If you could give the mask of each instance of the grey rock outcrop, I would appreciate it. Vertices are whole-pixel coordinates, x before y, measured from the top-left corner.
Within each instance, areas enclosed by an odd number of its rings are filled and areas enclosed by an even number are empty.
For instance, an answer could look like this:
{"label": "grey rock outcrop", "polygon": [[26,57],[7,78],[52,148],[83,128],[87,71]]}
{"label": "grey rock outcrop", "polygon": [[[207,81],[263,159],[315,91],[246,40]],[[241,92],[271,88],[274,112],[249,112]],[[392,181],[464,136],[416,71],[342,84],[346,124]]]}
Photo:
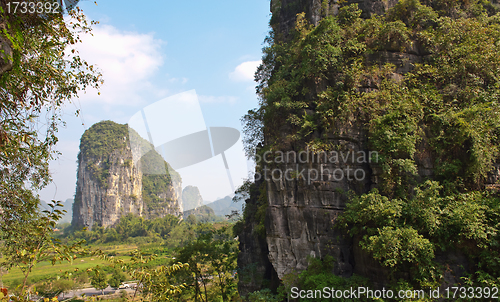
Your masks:
{"label": "grey rock outcrop", "polygon": [[[124,215],[130,213],[148,218],[153,217],[162,217],[168,214],[179,215],[182,209],[179,205],[180,179],[176,182],[173,175],[147,175],[142,172],[143,161],[134,162],[128,138],[128,126],[106,121],[94,125],[86,131],[82,137],[78,159],[77,184],[75,199],[73,206],[73,226],[90,228],[96,223],[100,226],[108,227],[113,225]],[[156,159],[157,163],[166,164],[155,151],[151,151],[146,155]],[[155,188],[154,182],[163,181]]]}
{"label": "grey rock outcrop", "polygon": [[[12,69],[12,65],[13,63],[11,57],[12,59],[12,48],[10,44],[12,43],[2,36],[0,36],[0,74],[1,74]],[[0,23],[0,28],[1,30],[2,26]]]}
{"label": "grey rock outcrop", "polygon": [[183,210],[186,211],[200,207],[203,205],[203,199],[199,190],[196,186],[187,186],[183,189],[182,194],[182,200]]}
{"label": "grey rock outcrop", "polygon": [[[278,288],[280,280],[273,265],[270,260],[268,245],[266,238],[260,231],[262,228],[258,226],[259,220],[256,216],[256,211],[247,211],[248,218],[239,223],[241,228],[238,233],[239,239],[238,270],[239,277],[238,288],[238,292],[244,297],[251,292],[257,291],[265,287],[269,287],[274,289]],[[262,178],[250,187],[250,195],[246,202],[246,207],[254,209],[259,207],[259,192],[258,188],[263,184]]]}
{"label": "grey rock outcrop", "polygon": [[215,220],[217,218],[215,214],[214,213],[213,209],[205,205],[199,207],[188,210],[183,212],[183,219],[189,220],[188,219],[189,216],[192,215],[196,218],[197,221],[202,222],[207,222]]}
{"label": "grey rock outcrop", "polygon": [[[346,193],[350,191],[359,194],[368,192],[376,183],[377,174],[376,163],[371,162],[366,136],[359,125],[353,124],[348,126],[338,125],[337,133],[342,133],[341,138],[331,136],[331,143],[338,147],[338,152],[334,153],[314,154],[308,151],[301,151],[303,156],[298,155],[296,162],[291,162],[279,165],[279,170],[284,171],[291,169],[299,177],[284,177],[277,179],[267,179],[267,195],[269,206],[266,213],[266,239],[269,251],[269,258],[280,279],[289,273],[305,270],[308,265],[308,257],[322,258],[326,255],[332,255],[336,260],[333,274],[346,277],[352,275],[355,263],[352,239],[334,227],[337,217],[343,212],[347,198]],[[292,154],[301,154],[294,150]]]}
{"label": "grey rock outcrop", "polygon": [[223,198],[207,204],[206,205],[214,210],[215,215],[222,216],[230,215],[231,214],[236,211],[236,212],[241,213],[242,209],[243,201],[233,201],[231,197],[227,196]]}
{"label": "grey rock outcrop", "polygon": [[[295,26],[295,22],[298,14],[304,12],[308,21],[315,26],[319,24],[320,20],[327,15],[336,15],[340,6],[339,1],[333,0],[271,0],[270,7],[272,15],[271,24],[281,39],[286,40],[290,37],[290,33]],[[363,11],[362,17],[367,18],[374,14],[381,15],[385,13],[390,8],[397,4],[398,0],[348,0],[347,3],[357,3],[359,8]]]}

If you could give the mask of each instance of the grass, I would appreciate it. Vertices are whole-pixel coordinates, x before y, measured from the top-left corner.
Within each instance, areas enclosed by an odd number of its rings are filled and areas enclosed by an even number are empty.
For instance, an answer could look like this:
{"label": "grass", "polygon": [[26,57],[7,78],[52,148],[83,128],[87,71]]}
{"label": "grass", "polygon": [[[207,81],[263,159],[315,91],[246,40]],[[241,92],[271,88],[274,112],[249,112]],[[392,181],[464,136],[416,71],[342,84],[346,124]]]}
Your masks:
{"label": "grass", "polygon": [[[75,270],[83,271],[89,268],[92,268],[98,265],[101,266],[108,266],[110,263],[95,256],[91,257],[84,257],[73,260],[73,263],[65,262],[52,264],[50,261],[43,261],[37,264],[29,276],[30,283],[34,283],[40,281],[54,278],[65,275],[66,272],[70,273],[75,272]],[[109,246],[93,246],[93,248],[99,248],[106,254],[112,253],[124,260],[127,261],[131,259],[129,255],[131,251],[137,249],[137,246],[131,245],[113,245]],[[24,276],[22,272],[19,268],[13,268],[8,272],[0,276],[0,285],[2,281],[4,285],[8,287],[18,283],[23,280]]]}

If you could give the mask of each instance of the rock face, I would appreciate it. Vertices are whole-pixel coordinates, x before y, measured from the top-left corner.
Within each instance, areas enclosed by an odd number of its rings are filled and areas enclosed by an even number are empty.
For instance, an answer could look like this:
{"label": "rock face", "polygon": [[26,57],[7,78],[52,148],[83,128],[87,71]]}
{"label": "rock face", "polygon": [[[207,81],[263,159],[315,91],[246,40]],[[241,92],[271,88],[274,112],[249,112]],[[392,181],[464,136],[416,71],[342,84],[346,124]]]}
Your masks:
{"label": "rock face", "polygon": [[187,186],[183,189],[182,194],[182,202],[184,211],[186,211],[200,207],[203,205],[203,199],[200,193],[198,188],[195,186]]}
{"label": "rock face", "polygon": [[96,223],[100,226],[108,227],[114,224],[124,215],[131,213],[148,218],[162,216],[168,214],[179,215],[181,208],[179,204],[179,194],[181,186],[179,175],[150,175],[142,173],[144,165],[166,165],[164,161],[155,151],[151,151],[135,164],[129,142],[129,131],[127,126],[108,121],[95,124],[83,134],[80,145],[80,152],[78,158],[77,185],[73,210],[73,226],[90,228]]}
{"label": "rock face", "polygon": [[[339,1],[333,0],[271,0],[270,9],[272,13],[271,25],[272,25],[278,35],[280,35],[280,39],[287,40],[291,31],[295,26],[297,14],[304,12],[308,21],[312,24],[318,25],[320,20],[327,15],[336,15],[340,6]],[[349,0],[345,3],[357,3],[359,8],[363,11],[362,17],[369,18],[371,15],[376,14],[380,15],[399,2],[396,0],[389,0],[385,1],[377,0]]]}
{"label": "rock face", "polygon": [[[333,274],[347,277],[355,273],[369,278],[377,286],[382,286],[389,271],[381,266],[361,249],[358,243],[360,238],[350,238],[334,228],[338,215],[343,212],[347,198],[345,193],[351,191],[357,194],[362,194],[377,186],[381,170],[377,163],[366,160],[358,160],[358,154],[369,154],[366,133],[361,125],[354,122],[346,125],[337,124],[334,132],[338,135],[329,137],[329,142],[337,148],[347,158],[333,162],[320,158],[313,159],[310,153],[301,161],[265,165],[269,172],[275,169],[282,171],[292,170],[299,177],[265,177],[260,169],[266,191],[265,234],[259,233],[258,217],[247,217],[240,233],[240,252],[237,264],[242,270],[249,270],[247,281],[240,273],[239,292],[243,295],[261,289],[264,278],[271,282],[275,276],[281,280],[286,274],[307,269],[309,256],[321,258],[328,254],[333,256],[336,261]],[[287,41],[294,26],[298,13],[305,12],[307,20],[317,26],[322,17],[338,13],[338,1],[306,0],[271,0],[272,23],[277,41]],[[369,64],[379,64],[392,63],[397,67],[393,76],[397,80],[412,69],[414,63],[418,63],[426,53],[416,46],[404,52],[382,51],[369,54],[366,59]],[[370,0],[359,1],[349,0],[346,3],[358,3],[359,8],[363,10],[362,16],[368,17],[374,14],[382,14],[398,2],[393,0],[386,1]],[[415,160],[420,177],[432,177],[434,169],[432,155],[417,151]],[[468,267],[467,261],[460,253],[454,255],[439,255],[436,260],[443,262],[455,259],[455,263]],[[487,178],[492,187],[500,178],[500,171],[498,163]],[[312,94],[324,90],[323,83],[316,83],[316,86],[308,87]],[[247,200],[246,207],[257,207],[256,196]],[[376,88],[369,83],[365,83],[361,90],[367,92]],[[451,284],[459,281],[458,277],[450,278],[445,281]],[[289,146],[284,152],[295,152],[296,146]],[[280,132],[287,132],[286,125],[281,125]],[[457,276],[461,276],[460,270],[454,269]],[[299,174],[315,176],[301,178]],[[347,154],[356,154],[354,159]],[[424,138],[421,144],[427,144]]]}
{"label": "rock face", "polygon": [[[9,40],[0,35],[0,74],[10,70],[12,67],[13,62],[10,58],[12,57],[12,48],[11,44]],[[0,28],[4,29],[5,25],[6,24],[0,23]]]}
{"label": "rock face", "polygon": [[[350,191],[360,194],[368,192],[377,182],[377,166],[369,162],[366,134],[358,124],[343,125],[339,124],[335,132],[342,135],[330,138],[331,143],[338,147],[340,157],[336,162],[323,157],[312,158],[312,153],[304,154],[302,159],[266,168],[283,170],[292,169],[296,174],[313,175],[316,179],[307,182],[308,177],[285,177],[265,179],[268,205],[265,216],[265,239],[255,234],[255,226],[247,219],[244,230],[240,236],[240,254],[238,259],[240,267],[255,267],[250,281],[240,281],[239,290],[242,295],[260,289],[262,279],[272,280],[272,276],[282,279],[286,274],[306,269],[308,265],[308,257],[322,257],[328,254],[337,259],[333,274],[347,277],[355,272],[365,276],[381,273],[382,269],[378,264],[359,250],[354,248],[353,239],[334,228],[337,217],[342,213],[347,199],[345,193]],[[307,20],[316,26],[325,15],[337,14],[338,4],[333,1],[326,2],[319,0],[273,0],[271,4],[272,18],[271,23],[279,40],[289,40],[298,13],[305,12]],[[405,54],[373,54],[372,62],[381,64],[391,62],[397,66],[397,72],[407,72],[412,62],[418,61],[418,56]],[[394,5],[397,1],[367,1],[357,3],[366,17],[375,14],[382,14],[388,8]],[[358,160],[359,153],[368,155],[364,160]],[[356,262],[363,263],[363,267],[355,266]],[[289,151],[298,154],[291,145]],[[319,83],[318,87],[311,87],[312,91],[321,88]],[[366,89],[372,88],[368,84]],[[358,171],[356,176],[353,171]]]}
{"label": "rock face", "polygon": [[[247,211],[248,217],[242,222],[241,229],[238,233],[239,239],[239,249],[238,260],[239,276],[238,291],[240,295],[245,296],[251,292],[257,291],[265,287],[276,289],[279,285],[280,280],[273,265],[270,260],[268,245],[266,241],[266,237],[262,235],[262,229],[258,225],[261,219],[257,215],[256,211]],[[258,188],[263,184],[262,178],[251,187],[250,195],[246,202],[246,208],[257,208],[261,202],[268,202],[259,200],[259,192]]]}
{"label": "rock face", "polygon": [[[317,171],[323,171],[322,180],[308,182],[306,179],[285,179],[269,180],[267,186],[269,207],[266,214],[266,238],[269,249],[269,258],[280,278],[289,273],[306,269],[308,265],[308,256],[322,258],[328,254],[334,256],[337,262],[334,274],[349,277],[353,271],[351,255],[351,241],[344,238],[339,231],[333,228],[337,217],[344,209],[346,200],[344,192],[351,190],[360,191],[370,187],[370,178],[364,178],[362,184],[355,182],[352,174],[349,181],[347,177],[347,168],[358,171],[367,169],[366,165],[349,163],[342,164],[326,163],[314,165],[309,164],[289,164],[279,169],[291,169],[311,175]],[[336,180],[327,176],[328,171],[336,171],[340,173],[345,173],[343,177],[339,174]],[[359,149],[360,145],[352,144],[352,149]]]}

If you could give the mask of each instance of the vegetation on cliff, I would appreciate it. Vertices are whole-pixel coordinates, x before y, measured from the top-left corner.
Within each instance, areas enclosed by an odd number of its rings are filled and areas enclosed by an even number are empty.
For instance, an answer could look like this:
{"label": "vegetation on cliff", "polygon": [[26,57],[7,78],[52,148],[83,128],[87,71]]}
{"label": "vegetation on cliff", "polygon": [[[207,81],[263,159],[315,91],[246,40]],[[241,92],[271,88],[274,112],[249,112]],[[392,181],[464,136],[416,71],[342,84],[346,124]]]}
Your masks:
{"label": "vegetation on cliff", "polygon": [[128,127],[111,121],[103,121],[93,125],[87,130],[83,134],[80,141],[80,152],[78,156],[79,160],[85,159],[87,163],[87,168],[91,171],[93,176],[103,187],[107,187],[107,180],[109,176],[109,171],[111,156],[112,152],[116,150],[123,150],[126,148],[128,140]]}
{"label": "vegetation on cliff", "polygon": [[109,157],[113,151],[126,148],[128,140],[128,133],[129,133],[127,125],[120,124],[110,121],[102,121],[93,125],[82,135],[80,143],[80,156],[87,158],[98,158]]}
{"label": "vegetation on cliff", "polygon": [[[258,92],[261,97],[260,114],[252,113],[246,118],[259,118],[266,126],[262,129],[268,140],[266,148],[282,148],[291,143],[305,142],[311,151],[331,148],[327,136],[332,134],[342,137],[346,133],[339,133],[338,123],[362,122],[368,131],[371,149],[378,151],[380,155],[379,161],[384,171],[382,189],[385,194],[405,196],[409,186],[416,185],[408,175],[416,174],[415,156],[430,154],[436,163],[436,180],[445,181],[453,188],[480,188],[498,156],[498,130],[500,123],[498,112],[498,69],[500,65],[498,42],[500,38],[498,15],[489,15],[481,3],[473,2],[464,7],[449,8],[458,18],[449,18],[447,10],[436,10],[417,1],[409,0],[398,4],[383,17],[375,16],[369,19],[360,19],[361,12],[354,4],[341,8],[337,17],[325,17],[315,29],[300,14],[297,20],[296,38],[288,43],[274,43],[272,34],[264,51],[264,63],[259,69],[257,76],[259,83]],[[379,66],[370,60],[370,55],[383,51],[413,53],[417,48],[421,62],[413,63],[414,68],[401,79],[395,78],[395,66],[388,64]],[[288,125],[292,128],[288,131],[279,125]],[[316,85],[323,85],[325,89],[315,89]],[[259,135],[252,130],[249,137]]]}
{"label": "vegetation on cliff", "polygon": [[[277,33],[271,32],[264,50],[263,62],[256,75],[259,84],[256,90],[261,98],[260,107],[245,116],[247,151],[251,154],[272,150],[307,149],[316,151],[335,150],[330,138],[349,139],[340,125],[360,125],[368,135],[368,149],[379,152],[378,167],[381,171],[377,189],[361,196],[352,195],[339,224],[360,240],[360,246],[382,265],[391,269],[393,281],[402,276],[413,286],[434,286],[442,282],[444,270],[436,260],[436,253],[458,250],[467,255],[470,265],[465,281],[468,285],[500,286],[499,211],[500,202],[497,192],[485,189],[489,173],[499,161],[500,125],[500,15],[489,1],[431,1],[405,0],[399,2],[384,15],[363,19],[356,4],[344,5],[336,16],[325,16],[316,27],[309,25],[303,13],[298,15],[293,39],[286,42],[275,37]],[[377,64],[381,55],[401,54],[401,65]],[[419,165],[428,160],[432,166],[433,175],[419,175]],[[265,141],[265,145],[259,149],[258,144]]]}
{"label": "vegetation on cliff", "polygon": [[[0,240],[2,287],[0,291],[0,301],[30,301],[44,297],[44,301],[57,301],[57,296],[74,288],[76,279],[82,277],[78,283],[85,284],[88,280],[88,272],[94,271],[94,281],[98,271],[103,278],[107,269],[91,269],[82,262],[95,260],[89,257],[77,264],[72,261],[83,255],[89,255],[87,250],[80,248],[81,241],[66,245],[54,237],[57,222],[63,215],[61,202],[52,201],[48,205],[50,209],[40,213],[37,192],[50,182],[49,163],[57,154],[53,149],[58,139],[56,133],[62,123],[60,107],[88,86],[98,88],[102,81],[100,75],[94,67],[81,59],[73,45],[81,41],[78,35],[89,33],[91,23],[78,8],[68,11],[69,17],[59,10],[49,14],[40,14],[39,5],[36,12],[22,13],[11,13],[10,1],[0,1],[0,8],[0,166]],[[228,232],[208,226],[190,227],[169,216],[159,222],[155,220],[149,223],[140,218],[128,218],[130,229],[110,235],[132,236],[130,232],[145,233],[156,238],[168,234],[176,248],[203,232],[205,246],[214,249],[209,258],[198,259],[204,272],[223,262],[225,270],[234,267],[235,243]],[[170,301],[172,293],[180,293],[183,284],[173,283],[173,274],[183,268],[184,264],[159,265],[152,260],[155,256],[143,257],[139,251],[126,258],[132,263],[127,267],[131,276],[140,280],[144,286],[143,296],[145,301]],[[84,156],[95,158],[107,156],[117,148],[123,148],[123,127],[115,127],[109,122],[113,130],[100,129],[109,140],[101,141],[90,135],[84,139]],[[234,280],[227,278],[233,271],[222,271],[218,265],[214,279],[204,273],[205,283],[211,292],[204,297],[234,296]],[[162,183],[171,182],[174,175],[167,177],[152,175],[150,187],[162,187]],[[146,167],[161,157],[153,153],[143,158],[142,165]],[[114,266],[112,283],[116,285],[124,279]],[[52,265],[70,261],[64,273]],[[96,176],[106,178],[107,162],[101,171],[96,169]],[[103,288],[108,285],[101,278],[100,282],[91,282],[98,288]],[[9,284],[3,281],[15,274],[20,278]],[[216,290],[218,286],[215,281],[225,282],[220,292]],[[53,1],[40,0],[38,4],[53,4]],[[37,269],[41,274],[33,279],[32,272]],[[175,220],[176,228],[167,224]],[[40,280],[35,289],[32,283]],[[193,236],[186,236],[188,230]],[[96,228],[95,232],[104,230]],[[167,166],[162,159],[161,164]]]}

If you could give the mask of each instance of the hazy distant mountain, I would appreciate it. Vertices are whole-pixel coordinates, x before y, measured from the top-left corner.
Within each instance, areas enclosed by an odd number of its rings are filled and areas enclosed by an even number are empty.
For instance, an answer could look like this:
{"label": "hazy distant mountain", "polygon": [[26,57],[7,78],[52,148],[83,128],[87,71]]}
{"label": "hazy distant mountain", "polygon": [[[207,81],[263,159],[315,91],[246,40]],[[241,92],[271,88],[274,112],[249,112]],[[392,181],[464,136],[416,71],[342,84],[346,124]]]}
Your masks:
{"label": "hazy distant mountain", "polygon": [[237,211],[241,214],[242,213],[242,209],[243,201],[236,202],[236,203],[231,200],[233,199],[229,196],[227,196],[223,198],[207,204],[206,205],[214,210],[215,215],[221,216],[230,215],[233,210]]}
{"label": "hazy distant mountain", "polygon": [[[238,211],[238,213],[242,214],[242,210],[243,200],[236,203],[231,200],[233,199],[229,196],[204,205],[203,206],[199,206],[194,209],[189,209],[184,211],[183,214],[185,220],[189,215],[193,215],[200,221],[221,221],[227,218],[225,216],[230,214],[234,211]],[[202,202],[201,198],[199,202]],[[193,193],[194,191],[190,192]],[[184,191],[183,194],[184,197]]]}
{"label": "hazy distant mountain", "polygon": [[[71,223],[72,217],[72,207],[74,200],[72,199],[68,199],[64,202],[63,203],[63,207],[57,209],[62,210],[66,210],[66,212],[63,216],[58,222],[59,223],[64,223],[66,222]],[[50,211],[52,207],[49,207],[47,202],[46,202],[42,200],[40,206],[41,210],[46,210]]]}
{"label": "hazy distant mountain", "polygon": [[183,219],[188,219],[186,218],[190,215],[194,215],[197,219],[198,221],[207,222],[218,221],[223,220],[222,218],[215,215],[213,209],[205,205],[202,206],[195,209],[188,210],[183,212]]}
{"label": "hazy distant mountain", "polygon": [[191,186],[189,185],[184,188],[182,192],[182,199],[183,211],[186,211],[200,207],[203,205],[203,199],[200,193],[198,188],[195,186]]}

